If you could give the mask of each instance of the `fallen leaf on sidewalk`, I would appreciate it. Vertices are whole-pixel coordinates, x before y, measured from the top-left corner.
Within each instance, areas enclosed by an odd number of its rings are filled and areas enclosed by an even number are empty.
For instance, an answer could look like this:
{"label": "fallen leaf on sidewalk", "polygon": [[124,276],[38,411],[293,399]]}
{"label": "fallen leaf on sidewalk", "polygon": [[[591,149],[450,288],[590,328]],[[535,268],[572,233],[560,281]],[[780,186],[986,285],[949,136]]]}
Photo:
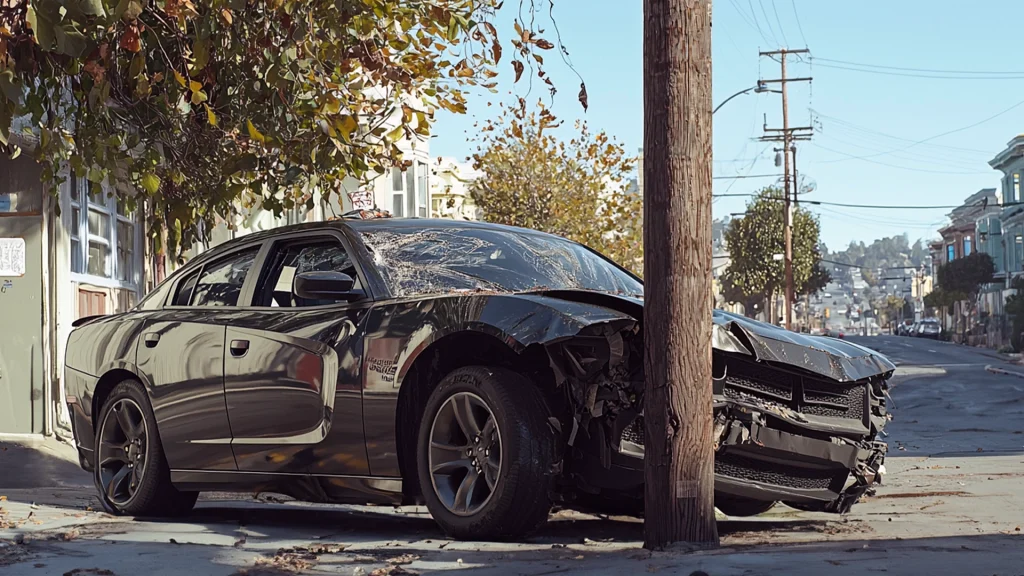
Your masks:
{"label": "fallen leaf on sidewalk", "polygon": [[420,558],[419,556],[407,553],[396,557],[388,559],[387,561],[389,564],[396,565],[411,564]]}
{"label": "fallen leaf on sidewalk", "polygon": [[5,495],[0,495],[0,501],[7,501],[8,497]]}
{"label": "fallen leaf on sidewalk", "polygon": [[405,575],[417,574],[417,573],[409,571],[398,565],[392,565],[376,569],[370,572],[370,576],[382,576]]}

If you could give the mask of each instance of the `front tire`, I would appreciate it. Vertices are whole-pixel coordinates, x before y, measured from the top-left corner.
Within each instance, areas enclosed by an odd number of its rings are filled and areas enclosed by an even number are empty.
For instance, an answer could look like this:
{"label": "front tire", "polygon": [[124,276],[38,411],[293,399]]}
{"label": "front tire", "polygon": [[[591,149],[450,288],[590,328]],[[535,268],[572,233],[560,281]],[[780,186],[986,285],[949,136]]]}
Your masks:
{"label": "front tire", "polygon": [[110,514],[140,516],[179,516],[191,512],[199,493],[178,491],[171,483],[169,468],[163,453],[154,415],[145,391],[137,381],[128,378],[116,386],[104,404],[99,414],[95,438],[95,464],[94,479],[103,508]]}
{"label": "front tire", "polygon": [[775,506],[776,501],[766,501],[716,493],[715,496],[715,507],[728,516],[735,517],[746,517],[755,516],[766,512]]}
{"label": "front tire", "polygon": [[554,455],[555,437],[548,424],[549,411],[540,390],[526,378],[505,368],[467,367],[452,371],[435,389],[427,402],[418,436],[417,463],[419,481],[427,507],[445,533],[456,539],[496,540],[519,539],[545,523],[551,507],[549,492]]}

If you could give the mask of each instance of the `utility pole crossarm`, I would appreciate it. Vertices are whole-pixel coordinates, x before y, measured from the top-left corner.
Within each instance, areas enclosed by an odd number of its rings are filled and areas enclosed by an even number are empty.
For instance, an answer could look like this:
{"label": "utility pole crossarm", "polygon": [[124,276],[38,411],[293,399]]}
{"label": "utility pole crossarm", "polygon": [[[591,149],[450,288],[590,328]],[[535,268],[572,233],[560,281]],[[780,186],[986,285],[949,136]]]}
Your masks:
{"label": "utility pole crossarm", "polygon": [[759,52],[759,56],[770,56],[781,55],[784,57],[789,54],[799,54],[810,53],[810,50],[806,48],[800,49],[787,49],[783,48],[778,50],[772,51],[763,51]]}
{"label": "utility pole crossarm", "polygon": [[801,82],[808,82],[812,81],[812,77],[801,77],[797,78],[786,78],[763,80],[759,80],[759,82],[767,84],[772,83],[778,83]]}

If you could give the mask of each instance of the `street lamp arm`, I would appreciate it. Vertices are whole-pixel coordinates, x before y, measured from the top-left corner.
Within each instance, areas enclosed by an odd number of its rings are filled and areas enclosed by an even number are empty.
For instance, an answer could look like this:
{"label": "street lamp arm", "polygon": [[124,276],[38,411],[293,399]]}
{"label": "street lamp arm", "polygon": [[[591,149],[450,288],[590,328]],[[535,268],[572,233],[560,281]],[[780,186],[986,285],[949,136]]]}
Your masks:
{"label": "street lamp arm", "polygon": [[713,110],[712,114],[716,113],[720,108],[730,101],[738,96],[748,93],[753,90],[757,88],[757,86],[746,89],[738,92],[730,96],[723,101],[717,106]]}
{"label": "street lamp arm", "polygon": [[738,92],[728,97],[717,106],[713,110],[712,114],[716,113],[723,106],[728,102],[740,95],[748,93],[752,91],[756,93],[763,93],[768,92],[777,93],[781,93],[781,91],[768,89],[763,81],[759,81],[757,85]]}

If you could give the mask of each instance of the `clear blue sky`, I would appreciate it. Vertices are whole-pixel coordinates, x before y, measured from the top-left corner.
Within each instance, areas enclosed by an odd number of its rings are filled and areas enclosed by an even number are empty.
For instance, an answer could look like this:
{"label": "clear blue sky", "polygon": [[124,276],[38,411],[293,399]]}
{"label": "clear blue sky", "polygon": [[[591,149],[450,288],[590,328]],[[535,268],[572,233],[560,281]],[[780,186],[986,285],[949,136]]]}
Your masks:
{"label": "clear blue sky", "polygon": [[[988,0],[971,4],[949,0],[919,0],[839,2],[828,0],[713,0],[713,104],[763,79],[778,77],[778,63],[758,56],[758,50],[809,46],[815,59],[790,66],[791,76],[814,76],[811,86],[790,85],[790,125],[816,125],[814,139],[798,148],[798,169],[818,187],[807,199],[864,204],[946,205],[958,203],[981,188],[999,186],[1000,174],[986,164],[1024,125],[1024,61],[1020,61],[1024,3],[1017,0]],[[587,83],[591,107],[585,114],[576,100],[580,80],[560,61],[547,67],[559,90],[554,103],[555,114],[568,121],[579,117],[623,142],[633,154],[642,144],[642,4],[640,0],[555,0],[554,15],[575,66]],[[757,141],[765,114],[769,127],[781,127],[781,102],[778,94],[748,95],[734,98],[714,118],[714,175],[775,174],[772,149]],[[823,239],[831,249],[841,249],[852,240],[865,240],[907,232],[911,239],[934,237],[948,210],[881,210],[811,207],[820,217]],[[430,154],[463,157],[473,150],[466,138],[475,117],[483,118],[493,111],[485,102],[509,98],[508,89],[525,94],[525,84],[512,85],[507,45],[500,76],[503,93],[473,95],[466,117],[443,113],[438,120]],[[1022,71],[1013,79],[912,78],[907,76],[950,76],[943,71]],[[715,193],[750,193],[772,179],[717,180],[714,184]],[[938,72],[887,70],[893,74],[868,73],[834,68],[846,65],[823,59]],[[720,198],[714,204],[716,218],[743,211],[743,198]],[[499,17],[499,31],[506,38],[512,34],[511,18],[519,2],[509,0]],[[970,128],[961,130],[1019,104],[1017,108]],[[549,22],[542,22],[547,38],[555,35]],[[544,93],[535,83],[532,100]]]}

